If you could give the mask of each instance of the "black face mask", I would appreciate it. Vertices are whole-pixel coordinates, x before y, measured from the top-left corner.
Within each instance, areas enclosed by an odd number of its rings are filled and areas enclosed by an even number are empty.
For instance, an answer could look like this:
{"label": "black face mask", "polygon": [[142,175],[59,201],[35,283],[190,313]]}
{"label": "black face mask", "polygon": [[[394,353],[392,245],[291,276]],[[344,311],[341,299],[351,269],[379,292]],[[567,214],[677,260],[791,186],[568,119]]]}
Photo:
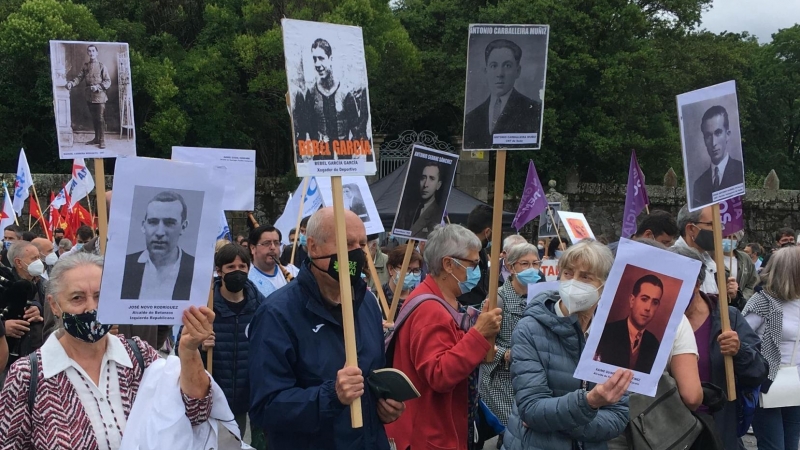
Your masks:
{"label": "black face mask", "polygon": [[63,238],[59,237],[56,237],[55,239],[54,237],[55,245],[58,246],[60,242]]}
{"label": "black face mask", "polygon": [[794,242],[787,242],[785,243],[780,245],[780,248],[792,247],[796,245]]}
{"label": "black face mask", "polygon": [[236,270],[228,273],[223,276],[223,281],[227,290],[233,293],[237,293],[243,290],[247,280],[248,280],[248,276],[246,272],[240,270]]}
{"label": "black face mask", "polygon": [[694,239],[695,242],[699,247],[708,252],[712,252],[715,248],[715,244],[712,230],[699,229],[698,226],[699,231],[698,235]]}
{"label": "black face mask", "polygon": [[[366,264],[366,257],[364,252],[360,247],[352,250],[348,251],[349,271],[351,286],[355,286],[361,279],[361,275]],[[318,266],[312,261],[312,264],[318,269],[326,273],[332,278],[337,281],[339,281],[339,265],[338,256],[335,252],[334,254],[313,259],[321,259],[330,258],[330,262],[327,270],[324,270]]]}

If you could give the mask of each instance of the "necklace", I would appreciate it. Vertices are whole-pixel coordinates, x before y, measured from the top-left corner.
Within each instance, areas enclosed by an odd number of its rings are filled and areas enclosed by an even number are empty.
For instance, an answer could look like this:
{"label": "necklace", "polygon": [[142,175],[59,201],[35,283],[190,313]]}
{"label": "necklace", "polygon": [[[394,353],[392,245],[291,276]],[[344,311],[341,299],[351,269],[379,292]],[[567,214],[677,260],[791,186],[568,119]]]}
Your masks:
{"label": "necklace", "polygon": [[[100,416],[100,420],[103,425],[104,436],[107,444],[107,448],[111,449],[112,447],[110,443],[108,428],[104,419],[103,416],[99,401],[91,388],[89,383],[84,376],[81,371],[77,370],[78,373],[86,387],[91,393],[97,407]],[[117,419],[115,411],[110,399],[109,391],[111,368],[111,363],[106,363],[106,392],[105,399],[110,409],[113,420],[120,437],[121,439],[122,433],[121,427]]]}

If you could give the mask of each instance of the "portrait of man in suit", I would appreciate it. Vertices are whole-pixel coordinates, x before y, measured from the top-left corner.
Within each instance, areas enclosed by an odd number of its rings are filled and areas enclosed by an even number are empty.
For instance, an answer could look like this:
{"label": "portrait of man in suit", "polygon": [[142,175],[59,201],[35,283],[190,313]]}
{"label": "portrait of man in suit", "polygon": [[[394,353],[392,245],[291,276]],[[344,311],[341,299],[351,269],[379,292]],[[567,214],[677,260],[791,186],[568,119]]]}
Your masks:
{"label": "portrait of man in suit", "polygon": [[[530,133],[539,133],[541,121],[541,103],[520,93],[515,87],[515,83],[522,73],[523,67],[521,66],[522,50],[515,42],[507,39],[495,39],[486,46],[484,53],[485,66],[483,70],[490,93],[486,100],[466,114],[464,132],[464,149],[487,149],[503,147],[500,145],[493,145],[493,134]],[[540,146],[537,140],[534,147]]]}
{"label": "portrait of man in suit", "polygon": [[342,187],[343,191],[344,207],[358,215],[362,222],[369,222],[369,217],[366,206],[361,195],[359,187],[354,184],[347,184]]}
{"label": "portrait of man in suit", "polygon": [[436,197],[443,185],[444,172],[440,163],[428,161],[424,166],[418,179],[419,187],[419,196],[415,202],[407,202],[406,207],[401,210],[396,223],[396,228],[411,231],[410,238],[426,239],[428,234],[441,222],[444,211]]}
{"label": "portrait of man in suit", "polygon": [[606,324],[597,347],[594,359],[604,363],[645,373],[650,373],[659,349],[660,341],[654,334],[647,330],[648,326],[656,316],[659,308],[664,290],[664,286],[661,280],[656,275],[648,274],[638,279],[634,284],[629,299],[630,310],[627,318]]}
{"label": "portrait of man in suit", "polygon": [[194,257],[179,246],[179,240],[189,224],[187,217],[187,205],[182,195],[176,192],[167,190],[156,194],[147,204],[145,214],[141,224],[141,232],[143,233],[146,247],[143,251],[131,253],[126,256],[121,292],[121,299],[146,300],[189,300],[194,267]]}
{"label": "portrait of man in suit", "polygon": [[552,202],[554,203],[549,203],[545,211],[540,215],[538,236],[541,238],[546,237],[553,237],[557,235],[556,225],[554,222],[558,210],[560,210],[560,202]]}
{"label": "portrait of man in suit", "polygon": [[710,166],[694,181],[692,196],[692,207],[696,208],[713,203],[713,193],[744,183],[742,161],[736,159],[731,156],[730,151],[735,144],[731,138],[731,133],[728,112],[723,106],[715,105],[706,110],[702,118],[700,125],[706,150],[711,160]]}

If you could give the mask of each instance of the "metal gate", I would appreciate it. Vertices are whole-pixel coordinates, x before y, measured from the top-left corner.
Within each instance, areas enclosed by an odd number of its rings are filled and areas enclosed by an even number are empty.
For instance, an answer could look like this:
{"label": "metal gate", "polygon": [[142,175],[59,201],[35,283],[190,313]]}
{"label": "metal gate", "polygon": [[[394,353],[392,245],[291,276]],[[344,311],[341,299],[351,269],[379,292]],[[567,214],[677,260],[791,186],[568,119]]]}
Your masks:
{"label": "metal gate", "polygon": [[382,178],[395,170],[404,164],[409,159],[412,147],[415,143],[427,147],[452,153],[456,153],[455,147],[448,142],[440,140],[436,134],[428,130],[418,132],[411,130],[407,130],[400,133],[396,139],[382,143],[379,155],[379,177]]}

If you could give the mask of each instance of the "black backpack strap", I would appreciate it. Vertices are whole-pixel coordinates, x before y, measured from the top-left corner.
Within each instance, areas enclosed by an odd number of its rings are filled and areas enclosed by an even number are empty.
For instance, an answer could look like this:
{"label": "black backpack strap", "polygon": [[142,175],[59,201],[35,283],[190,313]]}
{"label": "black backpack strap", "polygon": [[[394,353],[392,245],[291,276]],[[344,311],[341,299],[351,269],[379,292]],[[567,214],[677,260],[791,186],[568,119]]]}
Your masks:
{"label": "black backpack strap", "polygon": [[145,366],[143,356],[139,347],[135,340],[131,338],[125,338],[132,351],[143,373],[146,367]]}
{"label": "black backpack strap", "polygon": [[38,382],[38,374],[39,370],[38,365],[38,357],[36,352],[31,352],[28,356],[30,364],[30,379],[29,383],[28,404],[28,410],[31,415],[34,407],[35,401]]}

